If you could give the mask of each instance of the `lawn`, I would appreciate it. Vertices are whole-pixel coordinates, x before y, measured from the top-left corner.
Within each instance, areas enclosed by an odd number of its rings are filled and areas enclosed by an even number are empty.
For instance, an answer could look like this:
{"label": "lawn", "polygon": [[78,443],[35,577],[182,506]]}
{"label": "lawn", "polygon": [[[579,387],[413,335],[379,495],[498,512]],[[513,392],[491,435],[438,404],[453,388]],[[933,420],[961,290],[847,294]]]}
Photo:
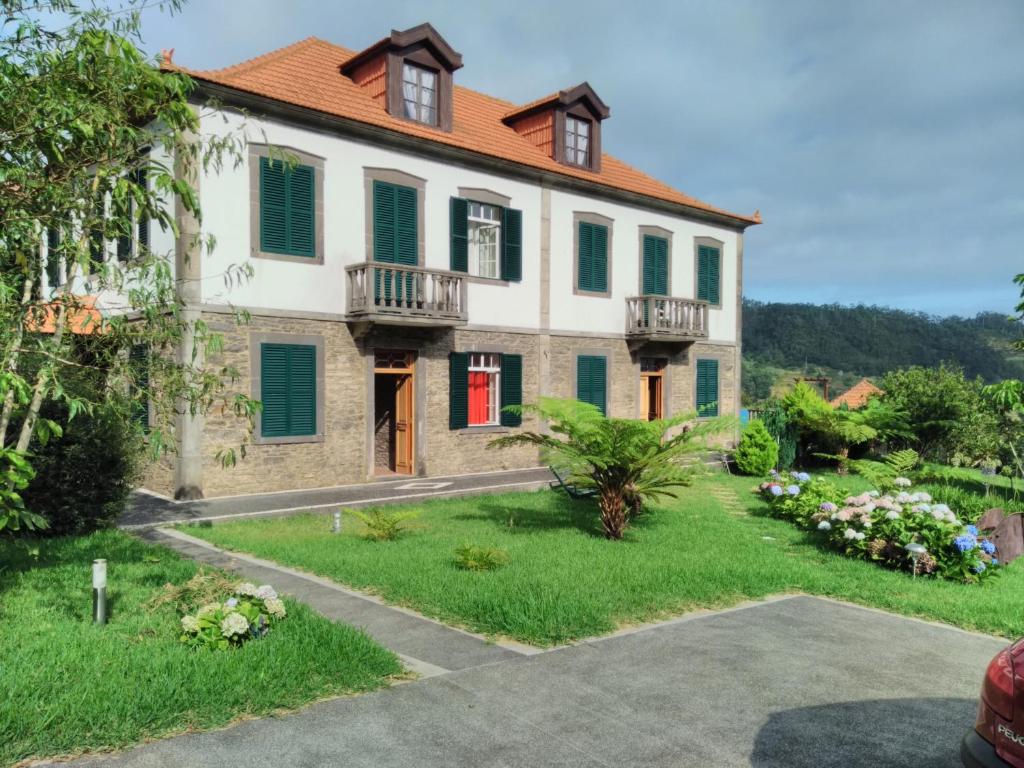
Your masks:
{"label": "lawn", "polygon": [[[538,645],[550,645],[612,631],[621,625],[645,621],[699,607],[715,607],[784,592],[802,592],[833,597],[1011,637],[1024,634],[1024,561],[1010,565],[1000,577],[981,587],[911,577],[826,551],[808,534],[785,522],[763,516],[764,504],[750,493],[754,479],[718,475],[704,480],[649,514],[619,543],[601,538],[593,503],[571,501],[556,492],[519,493],[461,499],[436,500],[419,505],[415,529],[394,542],[366,541],[361,523],[345,514],[342,535],[331,535],[329,517],[320,514],[220,523],[211,527],[187,526],[182,530],[226,548],[247,552],[331,578],[449,623],[494,636],[507,636]],[[454,550],[463,543],[505,548],[512,558],[507,566],[491,572],[466,572],[455,567]],[[709,492],[713,482],[733,489],[749,513],[728,514]]]}
{"label": "lawn", "polygon": [[[379,688],[402,669],[395,656],[355,629],[329,621],[301,604],[286,600],[288,615],[267,637],[232,651],[194,651],[179,643],[179,615],[172,604],[151,611],[146,605],[165,583],[183,584],[199,567],[168,550],[146,544],[116,531],[42,542],[40,558],[34,562],[8,543],[0,543],[0,648],[0,766],[25,759],[110,749],[181,731],[221,726],[240,716],[265,715],[325,697]],[[105,628],[91,625],[91,560],[99,556],[108,559],[110,620]]]}

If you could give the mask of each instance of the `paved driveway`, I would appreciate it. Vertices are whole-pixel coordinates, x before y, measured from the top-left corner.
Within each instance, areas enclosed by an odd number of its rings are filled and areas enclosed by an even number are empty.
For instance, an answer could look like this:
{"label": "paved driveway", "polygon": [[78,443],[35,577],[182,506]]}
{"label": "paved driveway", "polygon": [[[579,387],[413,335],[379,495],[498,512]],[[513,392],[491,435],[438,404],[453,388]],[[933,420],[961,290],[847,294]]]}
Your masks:
{"label": "paved driveway", "polygon": [[809,597],[796,597],[699,617],[630,634],[462,670],[358,697],[321,703],[293,715],[244,723],[222,731],[174,738],[94,763],[121,766],[237,766],[241,765],[378,767],[483,766],[872,766],[958,766],[958,740],[972,724],[979,684],[987,662],[1002,641]]}

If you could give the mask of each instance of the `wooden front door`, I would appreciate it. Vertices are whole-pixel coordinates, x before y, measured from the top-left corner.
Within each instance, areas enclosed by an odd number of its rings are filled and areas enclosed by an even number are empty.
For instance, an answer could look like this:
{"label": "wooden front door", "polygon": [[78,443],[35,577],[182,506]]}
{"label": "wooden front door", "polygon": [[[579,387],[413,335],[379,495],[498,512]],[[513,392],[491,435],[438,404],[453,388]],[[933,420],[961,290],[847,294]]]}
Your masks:
{"label": "wooden front door", "polygon": [[414,414],[413,387],[414,382],[412,373],[399,376],[396,388],[395,417],[394,464],[396,472],[402,474],[413,474]]}
{"label": "wooden front door", "polygon": [[663,418],[663,410],[664,392],[663,388],[665,364],[665,360],[658,358],[643,358],[641,362],[640,393],[640,418],[649,421]]}

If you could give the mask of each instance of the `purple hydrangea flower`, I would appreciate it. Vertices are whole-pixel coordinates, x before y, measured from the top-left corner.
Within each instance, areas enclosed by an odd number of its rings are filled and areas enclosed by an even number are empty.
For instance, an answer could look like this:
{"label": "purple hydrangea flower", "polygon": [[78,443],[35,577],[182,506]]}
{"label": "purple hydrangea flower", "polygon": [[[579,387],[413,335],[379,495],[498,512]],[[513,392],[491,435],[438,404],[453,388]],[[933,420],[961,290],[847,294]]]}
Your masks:
{"label": "purple hydrangea flower", "polygon": [[786,492],[790,495],[794,496],[799,495],[800,491],[800,487],[794,484],[787,487]]}
{"label": "purple hydrangea flower", "polygon": [[225,603],[226,608],[232,608],[236,607],[238,603],[238,599],[231,597]]}
{"label": "purple hydrangea flower", "polygon": [[805,472],[799,472],[796,476],[797,480],[801,482],[806,482],[810,480],[810,475]]}
{"label": "purple hydrangea flower", "polygon": [[838,509],[837,505],[829,501],[825,501],[819,507],[820,511],[831,514],[837,511]]}
{"label": "purple hydrangea flower", "polygon": [[779,496],[783,494],[783,489],[778,485],[771,485],[770,491],[773,496]]}

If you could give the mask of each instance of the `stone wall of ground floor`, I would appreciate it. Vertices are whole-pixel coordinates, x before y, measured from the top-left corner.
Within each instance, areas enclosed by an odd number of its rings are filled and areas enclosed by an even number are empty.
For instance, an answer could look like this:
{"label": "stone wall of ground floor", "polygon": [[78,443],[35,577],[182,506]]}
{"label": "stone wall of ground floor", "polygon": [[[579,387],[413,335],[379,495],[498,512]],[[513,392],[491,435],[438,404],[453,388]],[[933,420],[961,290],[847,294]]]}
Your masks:
{"label": "stone wall of ground floor", "polygon": [[[632,419],[640,416],[640,361],[647,356],[665,360],[664,410],[667,415],[694,410],[696,359],[719,359],[720,412],[736,413],[737,403],[735,346],[700,343],[681,348],[669,345],[631,349],[623,338],[547,335],[530,332],[411,328],[377,326],[357,338],[342,320],[254,316],[248,325],[238,327],[228,314],[204,313],[203,320],[223,337],[223,350],[208,359],[208,365],[235,371],[234,390],[257,398],[253,373],[258,370],[260,340],[323,340],[322,433],[306,441],[268,443],[247,434],[247,422],[226,411],[206,414],[202,437],[202,490],[206,497],[333,486],[367,481],[381,462],[380,425],[375,423],[375,360],[383,351],[408,351],[414,361],[414,475],[436,476],[537,466],[538,456],[535,448],[488,449],[493,438],[519,428],[491,427],[449,428],[449,356],[451,352],[485,352],[523,355],[523,402],[535,402],[539,395],[575,397],[576,355],[606,354],[609,372],[608,411],[613,416]],[[151,490],[173,495],[173,455],[149,472],[145,483]],[[233,467],[222,467],[220,454],[234,447],[238,459]],[[522,429],[538,428],[532,417],[525,417]]]}

